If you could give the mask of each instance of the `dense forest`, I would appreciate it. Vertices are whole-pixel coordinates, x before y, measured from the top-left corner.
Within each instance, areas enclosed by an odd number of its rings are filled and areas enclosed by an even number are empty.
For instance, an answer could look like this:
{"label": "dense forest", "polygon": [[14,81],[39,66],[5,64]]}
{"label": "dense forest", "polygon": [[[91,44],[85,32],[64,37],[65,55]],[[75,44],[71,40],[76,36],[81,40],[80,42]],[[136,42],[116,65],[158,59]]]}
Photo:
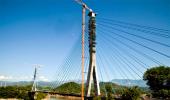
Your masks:
{"label": "dense forest", "polygon": [[29,90],[30,92],[31,86],[8,86],[6,87],[1,87],[0,90],[0,98],[20,98],[25,100],[29,100],[28,93]]}

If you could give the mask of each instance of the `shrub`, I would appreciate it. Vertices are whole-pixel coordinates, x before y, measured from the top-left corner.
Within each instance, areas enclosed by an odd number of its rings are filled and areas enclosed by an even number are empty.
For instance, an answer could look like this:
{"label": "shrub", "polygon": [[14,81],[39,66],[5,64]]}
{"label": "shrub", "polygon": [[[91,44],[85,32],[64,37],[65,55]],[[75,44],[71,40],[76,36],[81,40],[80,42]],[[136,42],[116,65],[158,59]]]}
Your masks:
{"label": "shrub", "polygon": [[127,88],[123,91],[122,98],[124,100],[138,100],[140,96],[141,92],[141,91],[136,85],[135,87]]}
{"label": "shrub", "polygon": [[170,90],[164,89],[162,89],[156,92],[153,92],[153,95],[156,97],[169,98],[170,98]]}

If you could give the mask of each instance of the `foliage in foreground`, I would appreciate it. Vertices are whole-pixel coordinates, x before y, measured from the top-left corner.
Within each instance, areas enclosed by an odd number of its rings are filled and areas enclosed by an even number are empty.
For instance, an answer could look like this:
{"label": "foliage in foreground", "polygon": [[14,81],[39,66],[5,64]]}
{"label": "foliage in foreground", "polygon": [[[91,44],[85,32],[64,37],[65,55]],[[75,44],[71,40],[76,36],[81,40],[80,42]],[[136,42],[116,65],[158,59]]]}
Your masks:
{"label": "foliage in foreground", "polygon": [[133,86],[135,87],[126,88],[123,93],[122,96],[122,100],[139,100],[140,96],[142,92],[137,86]]}
{"label": "foliage in foreground", "polygon": [[[32,90],[31,89],[31,85],[27,86],[14,86],[0,87],[0,98],[5,98],[3,99],[11,98],[15,98],[19,99],[30,100],[28,95],[28,91]],[[46,97],[46,94],[40,93],[38,93],[37,96],[37,100],[41,100]]]}
{"label": "foliage in foreground", "polygon": [[[93,100],[140,100],[141,94],[145,93],[144,92],[144,91],[140,89],[140,88],[136,86],[132,87],[120,87],[124,90],[121,92],[118,93],[120,94],[114,93],[116,92],[111,89],[113,88],[112,85],[114,84],[110,83],[105,83],[105,86],[106,90],[105,91],[107,92],[107,96],[105,95],[99,96],[95,96],[94,95]],[[115,97],[119,95],[120,97],[119,98]]]}
{"label": "foliage in foreground", "polygon": [[43,93],[38,93],[36,96],[36,100],[41,100],[43,99],[48,95]]}
{"label": "foliage in foreground", "polygon": [[29,100],[28,93],[28,92],[31,88],[31,86],[24,86],[20,87],[16,86],[8,86],[6,87],[0,87],[0,98],[18,98],[26,100]]}
{"label": "foliage in foreground", "polygon": [[145,81],[146,80],[147,81],[147,85],[149,85],[151,90],[152,90],[152,93],[154,97],[157,97],[170,98],[170,67],[162,66],[157,66],[159,67],[154,67],[149,69],[145,72],[143,77]]}

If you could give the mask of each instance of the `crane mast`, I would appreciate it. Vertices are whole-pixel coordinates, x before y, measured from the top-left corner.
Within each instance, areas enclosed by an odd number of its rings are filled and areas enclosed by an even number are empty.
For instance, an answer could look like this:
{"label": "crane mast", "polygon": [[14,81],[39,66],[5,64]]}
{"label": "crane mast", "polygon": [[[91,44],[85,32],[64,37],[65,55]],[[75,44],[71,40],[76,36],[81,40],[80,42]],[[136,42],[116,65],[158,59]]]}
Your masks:
{"label": "crane mast", "polygon": [[[84,44],[85,40],[84,39],[85,35],[84,37],[85,29],[85,14],[87,9],[89,12],[90,21],[88,22],[90,22],[89,26],[92,26],[89,31],[89,38],[90,40],[89,45],[90,49],[88,50],[90,50],[89,54],[90,52],[90,58],[89,69],[87,79],[86,90],[87,88],[85,95],[86,93],[86,97],[89,97],[90,95],[91,87],[92,79],[94,82],[94,86],[96,91],[95,92],[96,96],[100,95],[99,83],[98,80],[96,67],[96,63],[95,48],[95,40],[92,38],[95,38],[95,18],[96,14],[81,0],[75,0],[78,4],[82,5],[82,64],[81,62],[82,69],[81,74],[82,72],[82,83],[81,94],[82,100],[84,100]],[[93,44],[90,43],[93,42]],[[94,24],[91,24],[92,23]]]}

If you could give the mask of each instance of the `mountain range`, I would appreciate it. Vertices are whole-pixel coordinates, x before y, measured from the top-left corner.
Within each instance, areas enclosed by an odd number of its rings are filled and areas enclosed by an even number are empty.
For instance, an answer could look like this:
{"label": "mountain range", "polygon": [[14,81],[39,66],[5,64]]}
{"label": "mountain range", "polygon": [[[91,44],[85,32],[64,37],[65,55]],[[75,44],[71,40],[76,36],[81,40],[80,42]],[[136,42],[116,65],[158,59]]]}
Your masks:
{"label": "mountain range", "polygon": [[[145,87],[149,87],[145,84],[147,83],[143,80],[139,80],[125,79],[113,79],[111,82],[115,83],[119,85],[128,86],[134,86]],[[29,81],[21,81],[17,82],[7,81],[0,81],[0,86],[11,86],[16,85],[21,86],[26,85],[30,85],[33,83]],[[63,82],[59,82],[55,81],[49,82],[39,81],[38,84],[40,86],[56,86],[62,83],[65,83]],[[80,83],[79,81],[78,83]]]}

